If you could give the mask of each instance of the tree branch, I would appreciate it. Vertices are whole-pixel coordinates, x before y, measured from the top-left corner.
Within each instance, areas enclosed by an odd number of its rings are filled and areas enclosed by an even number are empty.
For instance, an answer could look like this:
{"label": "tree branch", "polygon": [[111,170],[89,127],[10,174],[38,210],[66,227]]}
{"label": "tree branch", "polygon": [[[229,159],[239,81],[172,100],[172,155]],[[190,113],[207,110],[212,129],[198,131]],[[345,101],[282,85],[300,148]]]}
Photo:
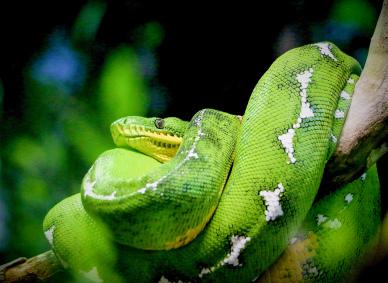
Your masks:
{"label": "tree branch", "polygon": [[29,259],[25,258],[19,258],[13,261],[6,264],[0,266],[0,282],[40,282],[45,280],[49,278],[63,269],[59,261],[52,250],[46,252],[36,256]]}
{"label": "tree branch", "polygon": [[377,161],[377,159],[387,152],[388,118],[388,1],[385,0],[370,44],[368,56],[364,69],[356,86],[351,105],[335,154],[328,163],[325,170],[325,175],[323,180],[325,188],[338,187],[356,178]]}
{"label": "tree branch", "polygon": [[[365,67],[357,84],[350,109],[334,156],[327,164],[323,183],[325,187],[337,187],[353,179],[373,164],[384,154],[388,151],[388,143],[387,139],[388,133],[388,21],[388,0],[384,0],[383,6],[372,38]],[[0,266],[0,282],[33,282],[43,281],[62,269],[61,265],[52,250],[29,259],[21,258],[7,264]]]}

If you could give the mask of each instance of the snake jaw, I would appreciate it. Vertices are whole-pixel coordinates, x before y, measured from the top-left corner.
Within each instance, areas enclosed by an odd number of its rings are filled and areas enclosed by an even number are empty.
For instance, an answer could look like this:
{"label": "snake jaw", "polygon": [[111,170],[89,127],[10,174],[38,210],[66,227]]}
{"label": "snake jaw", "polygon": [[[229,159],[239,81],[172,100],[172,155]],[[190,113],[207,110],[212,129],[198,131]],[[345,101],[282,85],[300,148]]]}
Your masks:
{"label": "snake jaw", "polygon": [[113,124],[111,128],[113,140],[118,147],[129,147],[149,156],[150,156],[163,163],[171,159],[176,153],[182,141],[182,136],[177,135],[161,130],[158,131],[141,126],[133,125],[125,127],[119,124]]}
{"label": "snake jaw", "polygon": [[147,118],[135,116],[129,116],[116,120],[111,126],[111,133],[114,143],[119,147],[126,147],[136,150],[157,160],[163,163],[168,161],[173,157],[174,157],[183,139],[183,135],[189,123],[174,117],[170,117],[165,119],[157,118]]}

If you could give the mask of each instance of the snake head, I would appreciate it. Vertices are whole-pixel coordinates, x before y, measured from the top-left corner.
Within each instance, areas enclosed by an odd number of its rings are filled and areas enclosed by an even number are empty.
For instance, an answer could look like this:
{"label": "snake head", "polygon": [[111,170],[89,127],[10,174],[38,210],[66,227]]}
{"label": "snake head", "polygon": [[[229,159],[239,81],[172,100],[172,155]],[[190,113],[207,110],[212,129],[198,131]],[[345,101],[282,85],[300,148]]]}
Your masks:
{"label": "snake head", "polygon": [[172,117],[163,119],[158,117],[148,118],[136,116],[128,116],[119,119],[112,123],[110,128],[112,137],[115,144],[119,147],[125,147],[133,149],[152,157],[161,162],[165,162],[171,159],[176,153],[182,141],[183,136],[188,126],[188,122],[182,120],[178,118]]}

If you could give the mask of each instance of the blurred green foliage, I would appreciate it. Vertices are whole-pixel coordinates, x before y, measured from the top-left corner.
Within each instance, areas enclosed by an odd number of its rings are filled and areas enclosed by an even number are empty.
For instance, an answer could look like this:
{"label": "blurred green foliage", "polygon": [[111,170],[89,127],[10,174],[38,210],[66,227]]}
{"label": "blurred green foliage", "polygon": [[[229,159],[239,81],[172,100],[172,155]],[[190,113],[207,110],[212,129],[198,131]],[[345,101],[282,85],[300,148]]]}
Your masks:
{"label": "blurred green foliage", "polygon": [[[20,256],[34,256],[50,248],[41,229],[44,216],[55,203],[79,191],[82,178],[98,155],[114,146],[110,137],[109,126],[115,119],[128,115],[136,115],[145,116],[150,110],[150,91],[149,82],[155,74],[145,74],[143,65],[148,56],[153,56],[163,37],[163,28],[156,22],[147,23],[136,30],[137,43],[132,46],[126,43],[110,48],[99,68],[92,64],[96,61],[88,50],[94,40],[107,6],[103,1],[89,1],[80,11],[70,32],[58,26],[47,37],[46,45],[32,57],[23,74],[24,86],[23,116],[15,128],[15,132],[9,131],[1,141],[1,161],[0,222],[0,253],[4,262],[9,261]],[[2,107],[3,89],[0,83],[0,104]],[[4,117],[12,121],[13,117]]]}
{"label": "blurred green foliage", "polygon": [[144,116],[147,112],[149,101],[147,86],[140,71],[140,63],[138,58],[134,49],[126,47],[122,47],[111,51],[111,52],[107,57],[101,73],[98,95],[99,102],[99,107],[106,122],[109,123],[120,117],[128,115],[135,115]]}
{"label": "blurred green foliage", "polygon": [[375,11],[371,5],[367,1],[361,0],[341,0],[335,2],[331,13],[330,18],[335,21],[354,26],[355,27],[366,32],[373,32],[377,15]]}

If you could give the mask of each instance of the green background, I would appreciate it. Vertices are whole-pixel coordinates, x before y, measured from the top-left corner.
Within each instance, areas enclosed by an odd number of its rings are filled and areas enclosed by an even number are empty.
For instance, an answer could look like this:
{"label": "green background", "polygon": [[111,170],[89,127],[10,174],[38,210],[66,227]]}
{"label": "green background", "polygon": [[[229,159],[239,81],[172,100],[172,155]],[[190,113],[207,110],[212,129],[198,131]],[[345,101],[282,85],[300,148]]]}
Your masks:
{"label": "green background", "polygon": [[[21,256],[31,257],[50,249],[41,229],[44,216],[53,205],[66,197],[79,191],[81,179],[98,155],[114,146],[110,138],[109,125],[117,118],[128,115],[153,116],[176,116],[188,120],[197,110],[208,107],[238,114],[243,113],[252,89],[261,75],[276,57],[290,48],[315,41],[330,40],[364,64],[370,40],[383,1],[350,0],[330,1],[270,1],[247,5],[237,2],[219,5],[198,2],[173,5],[148,1],[96,1],[59,1],[33,3],[29,1],[13,3],[9,1],[1,4],[2,38],[0,86],[1,149],[0,170],[0,265]],[[385,261],[370,268],[365,274],[382,274]],[[386,156],[379,164],[381,170],[386,163]],[[60,281],[71,282],[72,278],[65,276]],[[381,184],[386,188],[384,175]]]}

